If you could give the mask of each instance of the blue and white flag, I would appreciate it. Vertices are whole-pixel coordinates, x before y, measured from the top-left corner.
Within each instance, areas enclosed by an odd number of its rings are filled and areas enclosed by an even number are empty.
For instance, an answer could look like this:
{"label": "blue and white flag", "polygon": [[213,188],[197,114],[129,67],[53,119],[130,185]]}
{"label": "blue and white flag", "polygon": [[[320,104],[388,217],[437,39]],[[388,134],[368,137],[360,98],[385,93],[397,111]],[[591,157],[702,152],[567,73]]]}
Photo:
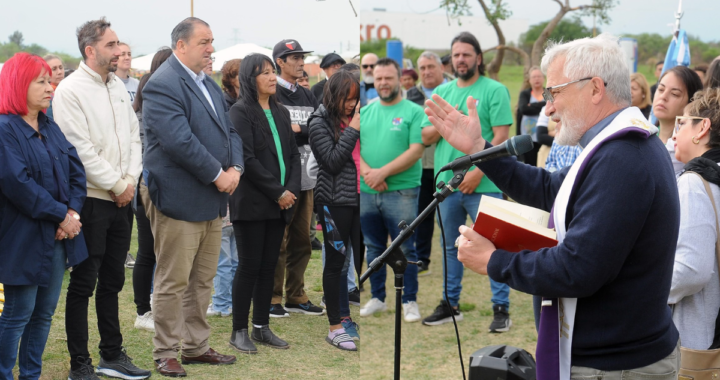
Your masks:
{"label": "blue and white flag", "polygon": [[[686,34],[685,30],[680,29],[677,34],[677,36],[674,36],[670,43],[665,59],[662,74],[676,66],[682,66],[689,67],[690,63],[690,51],[687,34]],[[658,121],[652,112],[650,118],[650,123],[654,124]]]}

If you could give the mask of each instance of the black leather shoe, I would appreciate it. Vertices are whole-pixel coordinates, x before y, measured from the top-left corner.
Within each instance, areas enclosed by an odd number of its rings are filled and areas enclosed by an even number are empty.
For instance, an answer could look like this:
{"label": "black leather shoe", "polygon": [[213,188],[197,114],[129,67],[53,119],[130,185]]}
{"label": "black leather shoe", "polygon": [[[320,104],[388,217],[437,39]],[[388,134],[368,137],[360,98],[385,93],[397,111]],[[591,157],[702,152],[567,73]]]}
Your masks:
{"label": "black leather shoe", "polygon": [[269,325],[264,325],[260,328],[254,327],[252,332],[251,339],[256,342],[269,346],[273,348],[282,349],[287,349],[290,347],[288,343],[278,337],[269,329]]}
{"label": "black leather shoe", "polygon": [[257,349],[253,342],[250,339],[248,333],[248,329],[243,329],[239,330],[236,330],[232,332],[231,338],[229,343],[231,347],[242,353],[249,354],[257,354]]}

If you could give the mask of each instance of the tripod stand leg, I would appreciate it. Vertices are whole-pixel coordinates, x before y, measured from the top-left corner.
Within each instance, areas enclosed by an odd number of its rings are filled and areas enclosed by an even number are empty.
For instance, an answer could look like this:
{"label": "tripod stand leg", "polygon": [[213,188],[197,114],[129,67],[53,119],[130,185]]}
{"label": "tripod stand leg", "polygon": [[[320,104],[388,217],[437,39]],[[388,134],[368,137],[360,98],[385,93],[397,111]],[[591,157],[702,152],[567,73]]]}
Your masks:
{"label": "tripod stand leg", "polygon": [[402,293],[404,285],[404,274],[395,274],[396,303],[395,308],[395,350],[394,373],[394,380],[400,380],[401,345],[401,327],[402,329],[401,321],[402,299]]}

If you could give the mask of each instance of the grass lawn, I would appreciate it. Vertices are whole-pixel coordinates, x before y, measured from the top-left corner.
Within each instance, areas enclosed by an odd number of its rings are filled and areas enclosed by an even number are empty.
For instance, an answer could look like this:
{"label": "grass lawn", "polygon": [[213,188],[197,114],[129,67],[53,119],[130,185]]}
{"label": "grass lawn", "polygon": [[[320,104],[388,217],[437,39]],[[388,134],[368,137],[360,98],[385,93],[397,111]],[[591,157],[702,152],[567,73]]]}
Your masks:
{"label": "grass lawn", "polygon": [[[325,342],[328,325],[327,316],[310,316],[291,314],[290,318],[271,319],[271,327],[276,334],[291,344],[290,350],[279,350],[258,345],[258,355],[239,354],[228,346],[231,330],[231,318],[209,317],[212,331],[210,346],[224,354],[236,355],[238,360],[234,365],[226,366],[191,365],[185,366],[189,378],[213,380],[246,379],[356,379],[360,368],[358,352],[348,352],[337,349]],[[132,270],[126,269],[126,280],[124,288],[120,295],[120,320],[125,344],[129,355],[140,368],[153,369],[153,378],[162,378],[154,369],[152,358],[152,332],[133,329],[136,311],[133,299]],[[69,356],[65,339],[65,298],[69,277],[67,273],[43,359],[43,380],[67,379],[69,368]],[[306,274],[306,289],[313,303],[319,304],[322,296],[322,270],[320,252],[314,250]],[[90,300],[89,316],[89,349],[95,365],[99,362],[98,348],[99,338],[97,327],[94,301]],[[134,233],[131,250],[134,254],[137,250],[136,238]],[[357,306],[350,306],[354,316],[360,314]]]}
{"label": "grass lawn", "polygon": [[[504,344],[522,348],[534,355],[537,337],[534,324],[531,295],[510,290],[510,312],[513,325],[508,333],[492,334],[487,331],[493,317],[489,278],[465,269],[460,305],[464,318],[458,325],[463,357],[467,373],[470,355],[475,351],[486,346]],[[403,379],[462,379],[456,341],[456,336],[452,323],[432,327],[416,323],[407,323],[403,321],[401,374]],[[386,284],[388,311],[359,319],[363,342],[361,354],[361,380],[393,379],[395,293],[393,272],[388,269],[389,274]],[[419,278],[418,304],[423,318],[431,314],[442,298],[442,251],[439,241],[440,231],[436,224],[433,241],[430,270],[432,274]],[[363,303],[370,298],[370,285],[367,281],[362,297]]]}

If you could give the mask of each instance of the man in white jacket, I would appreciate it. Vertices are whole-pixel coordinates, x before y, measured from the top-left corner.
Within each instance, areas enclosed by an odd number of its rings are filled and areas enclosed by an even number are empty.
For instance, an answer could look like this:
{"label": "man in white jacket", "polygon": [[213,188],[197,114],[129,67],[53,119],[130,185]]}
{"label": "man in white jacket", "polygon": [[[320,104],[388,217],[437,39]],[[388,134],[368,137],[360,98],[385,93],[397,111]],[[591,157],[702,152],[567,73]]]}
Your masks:
{"label": "man in white jacket", "polygon": [[129,209],[142,168],[141,144],[138,121],[132,108],[130,98],[123,84],[113,73],[116,69],[120,52],[117,35],[103,18],[83,24],[77,32],[79,46],[83,59],[75,75],[57,88],[54,100],[54,118],[70,142],[75,146],[85,168],[87,179],[87,197],[81,215],[89,257],[71,272],[66,305],[66,328],[68,348],[71,358],[70,380],[97,379],[88,350],[88,303],[97,282],[96,308],[100,338],[100,359],[96,373],[129,379],[142,379],[150,376],[150,371],[140,369],[133,365],[122,346],[123,339],[118,318],[118,295],[125,282],[124,264],[131,240],[131,230],[128,218]]}

